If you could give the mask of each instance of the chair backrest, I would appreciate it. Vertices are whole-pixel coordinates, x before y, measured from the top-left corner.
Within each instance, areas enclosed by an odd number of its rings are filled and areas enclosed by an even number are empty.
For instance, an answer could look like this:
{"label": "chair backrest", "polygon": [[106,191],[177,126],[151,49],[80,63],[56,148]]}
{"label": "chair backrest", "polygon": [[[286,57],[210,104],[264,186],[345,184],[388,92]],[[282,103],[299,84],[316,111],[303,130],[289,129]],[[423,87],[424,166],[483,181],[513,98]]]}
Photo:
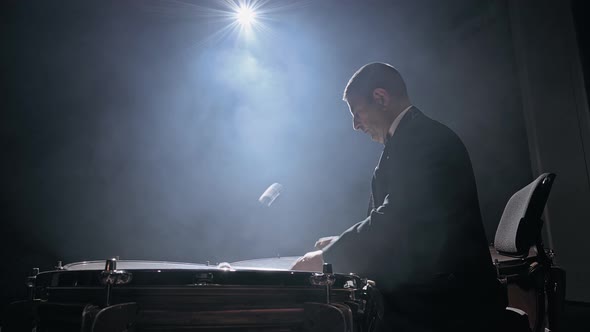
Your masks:
{"label": "chair backrest", "polygon": [[494,244],[495,249],[500,253],[515,256],[524,256],[528,254],[530,247],[538,243],[541,235],[542,222],[541,217],[545,207],[554,179],[556,175],[552,173],[544,173],[532,182],[514,194],[509,200],[504,210],[495,235]]}

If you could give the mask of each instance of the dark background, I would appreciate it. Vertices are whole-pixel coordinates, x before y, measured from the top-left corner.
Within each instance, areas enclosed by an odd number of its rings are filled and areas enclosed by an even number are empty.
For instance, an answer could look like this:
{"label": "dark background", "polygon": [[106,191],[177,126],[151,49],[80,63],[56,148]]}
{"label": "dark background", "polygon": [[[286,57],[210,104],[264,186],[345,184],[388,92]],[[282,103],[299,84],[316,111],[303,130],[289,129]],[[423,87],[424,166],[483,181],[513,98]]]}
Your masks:
{"label": "dark background", "polygon": [[[491,242],[507,198],[538,175],[532,173],[507,1],[342,1],[322,0],[318,1],[269,1],[264,31],[255,31],[251,38],[236,31],[218,32],[232,22],[218,14],[224,7],[220,1],[59,1],[7,1],[2,3],[2,120],[2,214],[1,245],[2,305],[25,295],[24,280],[31,268],[51,269],[59,259],[65,263],[110,258],[202,262],[220,262],[265,257],[298,255],[310,250],[318,237],[337,234],[365,216],[372,172],[382,147],[351,129],[351,118],[341,96],[347,80],[358,67],[373,60],[394,64],[406,79],[412,102],[426,114],[450,126],[465,141],[474,165],[485,228]],[[574,1],[577,35],[584,68],[588,71],[588,41],[581,1]],[[268,209],[257,203],[258,196],[273,182],[284,184],[284,192]]]}
{"label": "dark background", "polygon": [[[590,26],[588,22],[588,5],[583,0],[574,0],[572,3],[572,9],[576,33],[580,56],[583,68],[584,75],[587,83],[590,76]],[[585,84],[587,95],[590,95],[590,88],[588,84]]]}

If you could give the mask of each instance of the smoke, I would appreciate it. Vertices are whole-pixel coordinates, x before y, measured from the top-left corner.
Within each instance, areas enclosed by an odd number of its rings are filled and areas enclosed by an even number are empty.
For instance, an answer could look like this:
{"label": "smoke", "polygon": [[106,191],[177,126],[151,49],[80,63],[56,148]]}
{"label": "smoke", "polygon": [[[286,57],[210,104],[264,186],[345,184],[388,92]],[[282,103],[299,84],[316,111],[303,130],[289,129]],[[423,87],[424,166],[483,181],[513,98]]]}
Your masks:
{"label": "smoke", "polygon": [[[185,11],[180,21],[171,10],[165,19],[128,4],[97,8],[72,2],[65,11],[47,5],[31,16],[25,4],[16,17],[32,17],[36,26],[14,19],[9,22],[15,38],[11,39],[12,56],[7,59],[14,119],[14,151],[24,151],[12,169],[19,169],[9,187],[17,187],[12,214],[17,229],[34,229],[39,238],[38,248],[48,248],[65,262],[113,257],[157,260],[226,261],[305,253],[320,236],[336,235],[365,216],[371,176],[382,148],[351,128],[351,120],[341,94],[348,78],[359,66],[372,61],[386,61],[397,67],[406,79],[412,100],[421,110],[455,129],[467,145],[474,164],[488,235],[494,230],[507,194],[529,178],[526,144],[511,53],[506,8],[488,3],[479,7],[458,0],[452,6],[432,1],[411,4],[374,1],[364,3],[324,1],[297,8],[269,26],[273,35],[259,35],[255,40],[239,41],[233,36],[204,40],[219,23],[209,25],[208,18]],[[289,188],[268,208],[261,207],[257,198],[275,181]]]}

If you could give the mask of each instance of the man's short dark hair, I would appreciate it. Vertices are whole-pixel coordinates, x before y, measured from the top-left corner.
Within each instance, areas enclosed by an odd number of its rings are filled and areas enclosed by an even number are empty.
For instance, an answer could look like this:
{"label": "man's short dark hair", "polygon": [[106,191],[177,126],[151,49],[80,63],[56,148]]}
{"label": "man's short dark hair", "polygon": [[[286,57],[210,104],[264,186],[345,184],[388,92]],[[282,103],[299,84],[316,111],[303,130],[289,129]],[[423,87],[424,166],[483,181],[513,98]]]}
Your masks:
{"label": "man's short dark hair", "polygon": [[353,76],[350,79],[344,91],[343,100],[347,101],[351,95],[369,98],[367,99],[372,102],[372,94],[375,88],[382,88],[389,92],[393,97],[402,98],[407,98],[407,91],[406,86],[398,70],[389,64],[378,62],[374,62],[365,65],[355,72]]}

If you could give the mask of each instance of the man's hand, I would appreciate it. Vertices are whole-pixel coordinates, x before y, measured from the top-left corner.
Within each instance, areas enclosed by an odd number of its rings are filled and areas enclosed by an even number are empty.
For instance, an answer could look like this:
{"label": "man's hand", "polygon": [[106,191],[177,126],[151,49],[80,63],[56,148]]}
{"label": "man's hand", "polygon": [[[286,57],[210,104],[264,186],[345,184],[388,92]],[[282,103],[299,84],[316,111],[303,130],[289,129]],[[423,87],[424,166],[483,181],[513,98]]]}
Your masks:
{"label": "man's hand", "polygon": [[324,260],[323,259],[323,252],[320,250],[316,250],[318,251],[309,252],[305,254],[305,255],[301,257],[291,266],[290,270],[310,271],[314,271],[321,272],[323,267]]}
{"label": "man's hand", "polygon": [[324,248],[333,242],[337,240],[338,240],[339,236],[330,236],[326,237],[323,237],[317,240],[315,244],[315,248],[319,250],[323,249]]}

